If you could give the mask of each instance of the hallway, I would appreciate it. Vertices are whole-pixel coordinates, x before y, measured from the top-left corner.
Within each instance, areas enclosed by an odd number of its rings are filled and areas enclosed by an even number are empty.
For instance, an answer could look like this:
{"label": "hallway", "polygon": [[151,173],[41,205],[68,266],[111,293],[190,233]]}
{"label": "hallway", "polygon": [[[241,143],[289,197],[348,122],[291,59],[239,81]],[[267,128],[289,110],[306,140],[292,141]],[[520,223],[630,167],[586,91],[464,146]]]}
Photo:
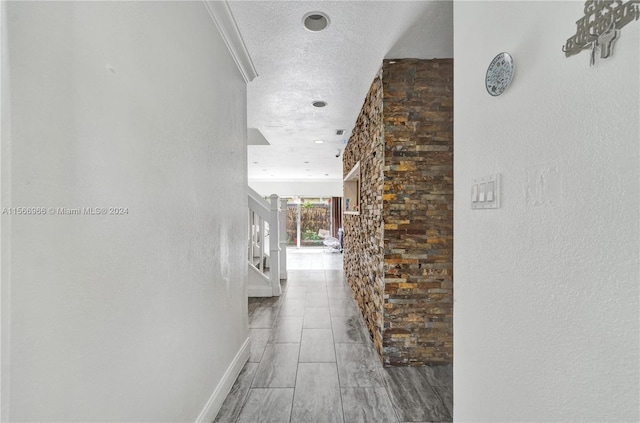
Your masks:
{"label": "hallway", "polygon": [[249,298],[249,324],[251,340],[251,355],[218,414],[215,422],[228,423],[270,422],[279,423],[293,422],[348,423],[436,422],[450,421],[453,407],[451,366],[412,368],[383,368],[370,340],[348,285],[343,278],[341,254],[325,252],[321,249],[291,249],[287,251],[289,281],[283,281],[283,295],[278,298]]}

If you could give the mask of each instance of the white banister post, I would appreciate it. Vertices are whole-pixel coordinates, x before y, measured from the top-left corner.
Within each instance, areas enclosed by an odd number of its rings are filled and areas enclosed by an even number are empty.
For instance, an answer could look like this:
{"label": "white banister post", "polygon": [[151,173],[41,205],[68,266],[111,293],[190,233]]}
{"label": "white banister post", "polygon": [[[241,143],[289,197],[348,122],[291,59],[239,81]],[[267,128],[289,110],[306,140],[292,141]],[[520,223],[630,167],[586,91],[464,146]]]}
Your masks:
{"label": "white banister post", "polygon": [[288,276],[287,275],[287,219],[288,215],[287,198],[281,198],[280,213],[280,275],[280,279],[286,280]]}
{"label": "white banister post", "polygon": [[271,216],[269,224],[270,240],[269,244],[270,252],[270,276],[273,296],[280,296],[281,292],[280,281],[280,248],[279,211],[279,200],[277,194],[272,194],[270,197],[271,202],[270,203]]}
{"label": "white banister post", "polygon": [[252,260],[253,249],[252,236],[253,227],[252,226],[253,213],[251,209],[249,209],[248,218],[248,247],[247,258],[250,263]]}
{"label": "white banister post", "polygon": [[299,250],[301,243],[301,230],[300,225],[301,227],[301,204],[299,200],[297,203],[297,218],[296,216],[297,222],[297,230],[296,228],[297,234],[297,246],[296,246]]}
{"label": "white banister post", "polygon": [[259,221],[258,230],[259,238],[255,241],[259,242],[260,254],[258,263],[257,268],[261,270],[264,274],[265,250],[264,246],[265,242],[265,236],[264,238],[265,228],[264,219],[259,216]]}

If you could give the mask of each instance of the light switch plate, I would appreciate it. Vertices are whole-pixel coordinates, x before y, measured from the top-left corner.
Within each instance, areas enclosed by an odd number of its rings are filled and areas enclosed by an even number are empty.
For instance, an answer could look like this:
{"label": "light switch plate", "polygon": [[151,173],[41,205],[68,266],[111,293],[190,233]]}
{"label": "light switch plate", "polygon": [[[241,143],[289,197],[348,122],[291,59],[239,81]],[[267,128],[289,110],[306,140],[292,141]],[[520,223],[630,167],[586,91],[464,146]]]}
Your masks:
{"label": "light switch plate", "polygon": [[500,207],[500,173],[491,175],[475,179],[472,182],[471,199],[471,209],[496,209]]}

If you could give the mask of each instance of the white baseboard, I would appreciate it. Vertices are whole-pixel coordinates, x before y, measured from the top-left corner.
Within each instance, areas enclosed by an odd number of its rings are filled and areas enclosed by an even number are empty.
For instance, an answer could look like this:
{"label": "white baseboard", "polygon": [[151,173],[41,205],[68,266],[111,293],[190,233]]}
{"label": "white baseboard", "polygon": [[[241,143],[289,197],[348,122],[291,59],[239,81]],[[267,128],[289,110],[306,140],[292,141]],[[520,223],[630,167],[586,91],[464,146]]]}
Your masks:
{"label": "white baseboard", "polygon": [[273,289],[269,286],[266,287],[262,286],[255,287],[253,286],[249,286],[247,287],[248,297],[272,297],[273,295]]}
{"label": "white baseboard", "polygon": [[238,376],[248,359],[250,354],[250,337],[247,338],[239,350],[212,394],[201,413],[196,420],[196,423],[209,423],[213,422],[222,405]]}

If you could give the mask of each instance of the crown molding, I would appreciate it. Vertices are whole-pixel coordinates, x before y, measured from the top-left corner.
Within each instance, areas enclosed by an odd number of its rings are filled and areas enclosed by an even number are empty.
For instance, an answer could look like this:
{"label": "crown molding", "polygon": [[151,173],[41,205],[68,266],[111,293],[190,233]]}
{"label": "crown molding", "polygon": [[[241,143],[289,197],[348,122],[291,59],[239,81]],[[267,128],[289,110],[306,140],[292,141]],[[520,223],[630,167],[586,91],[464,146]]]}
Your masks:
{"label": "crown molding", "polygon": [[258,75],[244,42],[232,13],[226,0],[205,0],[204,4],[211,17],[223,38],[227,47],[246,82],[248,83],[255,79]]}

